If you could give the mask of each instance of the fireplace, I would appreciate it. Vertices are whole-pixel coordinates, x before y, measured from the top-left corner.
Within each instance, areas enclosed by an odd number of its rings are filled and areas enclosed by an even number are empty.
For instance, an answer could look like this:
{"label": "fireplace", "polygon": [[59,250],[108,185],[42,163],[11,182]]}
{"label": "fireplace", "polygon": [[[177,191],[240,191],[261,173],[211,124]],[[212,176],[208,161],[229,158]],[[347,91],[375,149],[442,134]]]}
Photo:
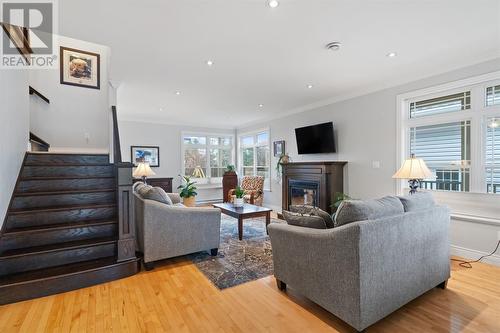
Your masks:
{"label": "fireplace", "polygon": [[343,192],[343,169],[346,162],[299,162],[297,163],[291,163],[283,164],[282,203],[282,210],[288,210],[289,205],[298,205],[305,204],[315,206],[331,213],[331,206],[335,193],[339,192]]}

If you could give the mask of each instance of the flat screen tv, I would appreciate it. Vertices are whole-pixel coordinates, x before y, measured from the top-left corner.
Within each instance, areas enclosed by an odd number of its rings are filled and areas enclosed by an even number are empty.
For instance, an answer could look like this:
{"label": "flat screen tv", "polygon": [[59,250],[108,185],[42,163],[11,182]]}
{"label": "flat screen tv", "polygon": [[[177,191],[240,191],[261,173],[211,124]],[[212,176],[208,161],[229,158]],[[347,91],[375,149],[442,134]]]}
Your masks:
{"label": "flat screen tv", "polygon": [[331,153],[336,153],[335,145],[333,123],[331,122],[321,124],[298,128],[295,129],[296,140],[297,142],[298,154],[308,154]]}

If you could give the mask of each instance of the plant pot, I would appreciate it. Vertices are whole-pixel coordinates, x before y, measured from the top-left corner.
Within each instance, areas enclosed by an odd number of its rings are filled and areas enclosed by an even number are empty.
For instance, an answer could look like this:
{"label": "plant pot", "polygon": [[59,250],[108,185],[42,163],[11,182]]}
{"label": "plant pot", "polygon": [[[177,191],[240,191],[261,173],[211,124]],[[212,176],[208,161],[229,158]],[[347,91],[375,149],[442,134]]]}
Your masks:
{"label": "plant pot", "polygon": [[188,207],[195,207],[196,205],[196,201],[195,196],[190,197],[184,198],[183,199],[183,204]]}
{"label": "plant pot", "polygon": [[244,199],[242,198],[234,198],[234,199],[233,203],[234,207],[243,207],[244,203]]}

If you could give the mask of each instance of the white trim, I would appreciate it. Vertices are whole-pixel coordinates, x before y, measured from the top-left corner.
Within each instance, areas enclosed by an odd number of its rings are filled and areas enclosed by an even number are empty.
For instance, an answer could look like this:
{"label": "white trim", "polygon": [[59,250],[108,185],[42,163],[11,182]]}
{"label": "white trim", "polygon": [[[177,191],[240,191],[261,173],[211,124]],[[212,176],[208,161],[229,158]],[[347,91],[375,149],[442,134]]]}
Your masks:
{"label": "white trim", "polygon": [[500,219],[485,217],[478,216],[465,214],[452,213],[451,215],[451,219],[454,220],[469,222],[481,224],[491,225],[500,227]]}
{"label": "white trim", "polygon": [[[466,248],[454,245],[450,245],[451,255],[457,256],[469,260],[477,260],[482,256],[490,254],[480,251]],[[496,254],[485,258],[480,261],[483,263],[491,264],[496,266],[500,266],[500,256]],[[495,246],[496,244],[492,245]]]}
{"label": "white trim", "polygon": [[[264,190],[271,190],[272,177],[271,164],[272,155],[271,152],[272,149],[271,144],[271,132],[269,127],[264,127],[266,128],[262,128],[237,134],[237,165],[237,169],[241,176],[243,175],[242,154],[242,149],[249,148],[254,148],[254,157],[253,172],[255,176],[258,167],[257,162],[257,157],[256,153],[255,148],[262,147],[268,147],[268,155],[269,167],[268,176],[269,177],[265,178]],[[241,139],[244,137],[250,137],[250,136],[254,138],[254,143],[251,145],[241,145]],[[266,143],[257,143],[257,136],[263,133],[267,133],[268,139]]]}

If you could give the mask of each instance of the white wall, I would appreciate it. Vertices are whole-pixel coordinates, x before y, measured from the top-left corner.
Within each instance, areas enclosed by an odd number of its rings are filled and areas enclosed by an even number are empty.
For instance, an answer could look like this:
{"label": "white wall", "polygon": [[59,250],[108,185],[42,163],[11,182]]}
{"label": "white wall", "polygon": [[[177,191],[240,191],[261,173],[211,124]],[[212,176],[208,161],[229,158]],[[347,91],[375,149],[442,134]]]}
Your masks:
{"label": "white wall", "polygon": [[27,149],[29,134],[29,113],[28,76],[28,72],[24,70],[0,70],[0,228],[4,221],[4,219],[22,163],[24,155]]}
{"label": "white wall", "polygon": [[[396,160],[396,96],[403,93],[494,71],[500,70],[500,58],[494,60],[433,77],[343,101],[322,107],[256,124],[238,129],[238,134],[258,128],[270,127],[271,141],[286,140],[286,149],[293,161],[334,160],[343,160],[348,161],[345,171],[345,192],[356,198],[371,198],[395,193],[395,184],[391,177],[398,167]],[[454,251],[474,257],[478,254],[492,251],[496,245],[497,233],[500,229],[500,224],[483,224],[462,220],[453,220],[451,228],[452,243]],[[296,127],[310,125],[327,121],[334,121],[338,147],[336,154],[309,155],[298,155],[297,151],[294,131]],[[467,204],[468,198],[460,197],[459,199],[445,202],[456,212],[463,214],[477,215],[485,211],[485,207],[477,208]],[[281,185],[273,180],[270,192],[265,193],[265,204],[275,208],[281,208]],[[500,208],[492,208],[500,198],[489,196],[490,203],[486,217],[495,217],[500,221]],[[278,160],[272,156],[272,177],[276,178],[275,164]],[[375,161],[380,161],[380,168],[374,169],[371,164]],[[500,264],[500,256],[493,259]],[[442,196],[437,195],[438,199],[443,203]]]}
{"label": "white wall", "polygon": [[[109,152],[109,125],[110,115],[108,85],[109,78],[108,74],[109,70],[110,49],[106,46],[96,44],[61,36],[57,36],[58,42],[55,46],[58,51],[60,46],[73,48],[100,54],[100,90],[60,84],[60,78],[59,65],[56,69],[31,70],[29,81],[31,86],[50,99],[50,105],[33,95],[30,99],[30,105],[31,131],[51,145],[51,151],[59,151],[80,152],[78,151],[105,153]],[[89,136],[88,141],[85,136],[87,132]]]}
{"label": "white wall", "polygon": [[[119,120],[119,126],[122,156],[122,161],[130,161],[131,155],[130,146],[160,146],[160,167],[156,168],[152,168],[158,178],[169,177],[174,177],[173,189],[175,193],[176,188],[179,184],[179,174],[184,174],[181,170],[182,166],[181,153],[181,134],[183,131],[188,132],[211,133],[223,133],[234,134],[234,130],[230,129],[222,129],[204,128],[175,125],[152,123]],[[207,188],[203,189],[203,185],[198,185],[198,192],[197,201],[218,200],[222,200],[222,190],[221,186],[214,188]]]}

